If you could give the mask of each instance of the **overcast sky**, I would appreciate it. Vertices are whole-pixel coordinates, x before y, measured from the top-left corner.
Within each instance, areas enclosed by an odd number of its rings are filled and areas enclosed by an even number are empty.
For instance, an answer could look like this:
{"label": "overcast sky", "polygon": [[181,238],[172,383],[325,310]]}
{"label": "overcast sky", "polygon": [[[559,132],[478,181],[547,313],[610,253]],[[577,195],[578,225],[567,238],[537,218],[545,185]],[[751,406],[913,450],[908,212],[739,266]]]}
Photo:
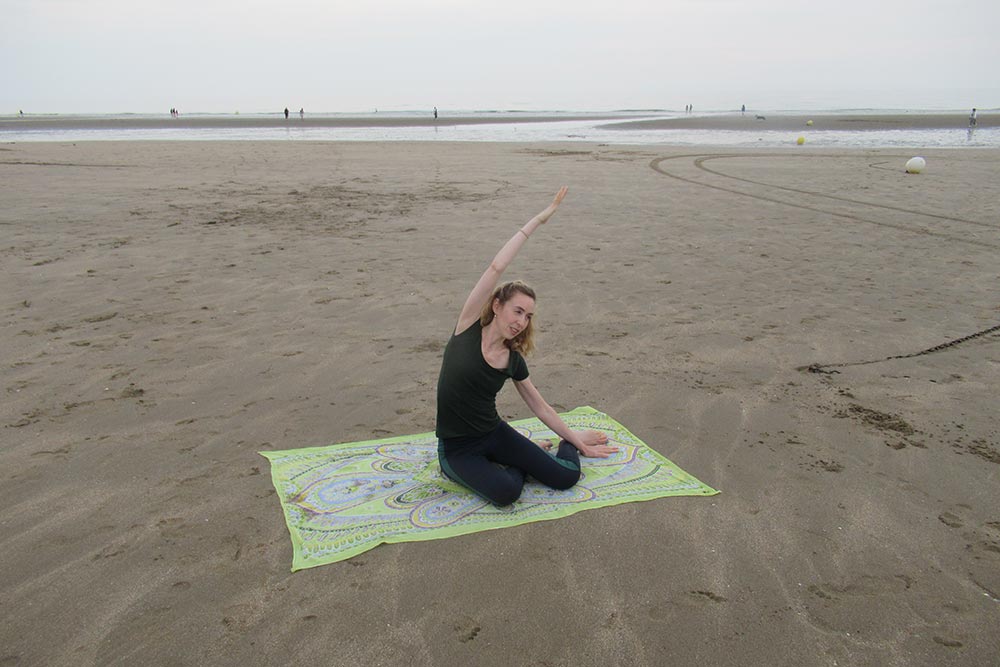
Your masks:
{"label": "overcast sky", "polygon": [[1000,0],[625,0],[590,2],[583,0],[353,0],[0,0],[0,113],[164,112],[173,106],[188,112],[263,112],[304,107],[308,111],[357,111],[413,109],[547,109],[598,110],[694,107],[698,110],[739,108],[764,109],[1000,107]]}

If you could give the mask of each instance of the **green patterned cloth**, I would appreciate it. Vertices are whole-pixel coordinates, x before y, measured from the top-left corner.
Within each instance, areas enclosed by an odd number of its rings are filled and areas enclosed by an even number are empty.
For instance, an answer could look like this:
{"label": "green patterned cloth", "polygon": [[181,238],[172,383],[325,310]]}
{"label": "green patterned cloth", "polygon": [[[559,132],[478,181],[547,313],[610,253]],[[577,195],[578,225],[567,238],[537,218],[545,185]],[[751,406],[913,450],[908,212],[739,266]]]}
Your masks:
{"label": "green patterned cloth", "polygon": [[[433,433],[291,450],[259,453],[271,462],[272,479],[282,505],[294,550],[292,572],[350,558],[380,544],[437,539],[563,517],[584,510],[669,496],[696,495],[707,496],[719,493],[685,472],[645,444],[615,420],[592,408],[582,407],[561,415],[570,428],[578,430],[593,429],[605,432],[619,451],[606,459],[583,458],[581,482],[569,490],[557,491],[528,478],[520,499],[510,507],[499,508],[443,476],[437,460],[437,439]],[[559,439],[536,418],[511,422],[511,426],[533,440]]]}

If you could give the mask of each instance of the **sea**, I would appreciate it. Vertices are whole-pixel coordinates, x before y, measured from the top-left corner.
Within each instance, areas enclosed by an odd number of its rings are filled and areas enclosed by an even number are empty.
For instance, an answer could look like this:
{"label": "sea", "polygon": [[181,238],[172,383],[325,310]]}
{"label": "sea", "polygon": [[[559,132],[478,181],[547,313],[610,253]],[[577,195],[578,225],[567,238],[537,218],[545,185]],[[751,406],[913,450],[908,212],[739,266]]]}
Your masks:
{"label": "sea", "polygon": [[[67,122],[60,127],[21,129],[13,122],[0,123],[0,142],[153,141],[345,141],[478,142],[583,142],[616,145],[651,145],[737,147],[775,147],[792,145],[803,132],[760,129],[745,130],[651,129],[609,129],[601,126],[633,119],[670,119],[690,116],[678,111],[652,110],[610,112],[546,111],[535,112],[461,111],[449,110],[448,115],[474,118],[485,122],[465,125],[373,126],[325,127],[286,125],[271,127],[232,126],[224,127],[156,127],[74,128],[71,121],[82,118],[120,121],[162,119],[166,114],[52,115],[34,117]],[[806,141],[810,147],[865,148],[1000,148],[1000,127],[964,128],[947,129],[825,130],[809,128]],[[858,109],[814,110],[772,110],[763,112],[769,117],[814,115],[916,115],[920,113],[953,114],[963,126],[969,110]],[[430,111],[401,111],[370,114],[308,114],[308,118],[352,121],[427,118]],[[191,114],[184,114],[186,119],[278,119],[280,114]],[[733,110],[698,112],[697,117],[733,116]],[[528,122],[528,118],[546,117],[547,122]],[[15,116],[0,116],[0,121],[15,121]],[[521,114],[526,122],[510,122]],[[502,117],[504,122],[488,122]]]}

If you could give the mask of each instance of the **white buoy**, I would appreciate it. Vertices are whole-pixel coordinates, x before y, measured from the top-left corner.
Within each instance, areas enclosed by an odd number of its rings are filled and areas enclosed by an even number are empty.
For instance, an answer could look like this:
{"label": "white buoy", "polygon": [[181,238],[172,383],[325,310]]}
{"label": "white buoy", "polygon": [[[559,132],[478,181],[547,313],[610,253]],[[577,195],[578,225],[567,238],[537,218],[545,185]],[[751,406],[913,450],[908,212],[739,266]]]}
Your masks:
{"label": "white buoy", "polygon": [[913,157],[906,162],[905,169],[907,173],[918,174],[922,172],[926,165],[925,159],[921,157]]}

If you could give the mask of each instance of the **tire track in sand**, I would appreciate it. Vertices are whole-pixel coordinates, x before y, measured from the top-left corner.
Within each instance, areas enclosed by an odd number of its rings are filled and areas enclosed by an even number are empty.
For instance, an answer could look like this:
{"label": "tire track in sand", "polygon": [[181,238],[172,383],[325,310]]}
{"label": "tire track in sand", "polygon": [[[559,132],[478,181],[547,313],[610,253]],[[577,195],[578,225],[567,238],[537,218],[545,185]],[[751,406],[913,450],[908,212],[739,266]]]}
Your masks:
{"label": "tire track in sand", "polygon": [[[747,154],[688,154],[655,158],[649,164],[650,168],[662,175],[699,186],[764,201],[825,214],[858,223],[874,225],[914,234],[926,235],[966,244],[995,249],[1000,249],[1000,244],[901,223],[872,219],[861,215],[830,210],[811,203],[799,203],[767,194],[757,194],[715,183],[709,183],[668,171],[663,165],[666,161],[693,159],[693,166],[706,173],[716,177],[747,183],[755,186],[794,193],[820,199],[830,199],[870,209],[882,209],[925,218],[994,229],[998,228],[988,223],[968,220],[893,206],[762,182],[730,175],[716,169],[709,168],[704,165],[705,161],[726,158],[753,158],[788,157],[780,154],[751,153]],[[858,159],[854,155],[816,155],[811,157]]]}

